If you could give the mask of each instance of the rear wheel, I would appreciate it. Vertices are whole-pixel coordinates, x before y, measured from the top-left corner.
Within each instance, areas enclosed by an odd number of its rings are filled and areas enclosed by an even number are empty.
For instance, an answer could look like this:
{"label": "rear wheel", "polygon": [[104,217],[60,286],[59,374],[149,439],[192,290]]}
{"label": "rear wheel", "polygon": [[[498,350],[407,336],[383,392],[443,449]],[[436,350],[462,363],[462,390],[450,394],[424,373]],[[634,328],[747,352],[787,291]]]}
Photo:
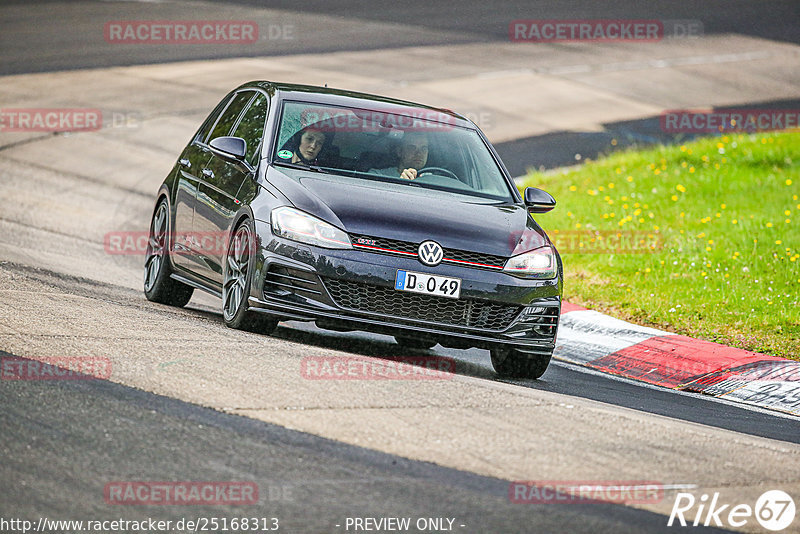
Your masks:
{"label": "rear wheel", "polygon": [[167,201],[162,199],[155,211],[151,222],[144,269],[144,290],[146,298],[151,301],[178,307],[184,307],[189,301],[193,293],[193,288],[175,280],[170,277],[171,271],[169,257],[169,211]]}
{"label": "rear wheel", "polygon": [[279,320],[248,310],[248,300],[251,284],[251,276],[255,263],[255,241],[251,223],[248,218],[240,223],[230,240],[224,264],[223,289],[222,293],[223,303],[223,318],[227,327],[265,334],[271,334],[277,326]]}
{"label": "rear wheel", "polygon": [[397,344],[405,348],[412,349],[430,349],[438,343],[436,341],[432,341],[405,336],[395,335],[394,338]]}
{"label": "rear wheel", "polygon": [[551,355],[544,356],[527,354],[514,349],[501,348],[491,350],[491,358],[492,364],[496,372],[502,377],[515,378],[525,378],[538,379],[543,375],[547,368],[551,359]]}

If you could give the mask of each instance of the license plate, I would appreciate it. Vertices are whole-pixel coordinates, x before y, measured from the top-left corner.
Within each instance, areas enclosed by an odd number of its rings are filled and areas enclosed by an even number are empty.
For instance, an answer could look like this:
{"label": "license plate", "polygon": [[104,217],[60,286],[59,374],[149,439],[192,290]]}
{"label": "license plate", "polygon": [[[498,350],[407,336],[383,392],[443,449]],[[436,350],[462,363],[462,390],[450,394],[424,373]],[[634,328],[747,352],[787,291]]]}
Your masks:
{"label": "license plate", "polygon": [[460,297],[461,279],[433,275],[422,273],[398,270],[395,283],[395,289],[399,290],[458,299]]}

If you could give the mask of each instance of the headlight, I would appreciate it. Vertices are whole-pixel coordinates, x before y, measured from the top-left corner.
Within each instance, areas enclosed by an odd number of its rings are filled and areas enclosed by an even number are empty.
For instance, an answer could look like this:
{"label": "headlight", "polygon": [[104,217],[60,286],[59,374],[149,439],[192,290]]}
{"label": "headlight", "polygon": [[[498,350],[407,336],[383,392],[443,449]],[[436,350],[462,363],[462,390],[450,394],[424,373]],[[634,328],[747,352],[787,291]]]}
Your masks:
{"label": "headlight", "polygon": [[545,246],[535,250],[512,257],[507,262],[503,270],[505,272],[512,275],[525,278],[546,279],[551,279],[555,277],[557,269],[555,254],[553,250],[550,246]]}
{"label": "headlight", "polygon": [[325,248],[344,249],[352,248],[349,236],[343,231],[321,220],[294,208],[284,206],[274,209],[271,214],[271,225],[274,234],[281,237]]}

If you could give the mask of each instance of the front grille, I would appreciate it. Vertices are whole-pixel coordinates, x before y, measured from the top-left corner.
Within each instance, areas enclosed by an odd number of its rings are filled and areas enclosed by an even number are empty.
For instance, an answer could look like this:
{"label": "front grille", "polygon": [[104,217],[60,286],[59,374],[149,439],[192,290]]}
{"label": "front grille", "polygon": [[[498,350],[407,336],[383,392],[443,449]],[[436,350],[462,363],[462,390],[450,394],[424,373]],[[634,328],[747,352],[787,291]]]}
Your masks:
{"label": "front grille", "polygon": [[379,286],[325,278],[323,282],[334,301],[341,307],[351,310],[389,315],[396,317],[450,325],[498,331],[505,330],[520,312],[521,306],[498,304],[472,299],[452,299],[438,296],[420,295]]}
{"label": "front grille", "polygon": [[[388,239],[356,234],[351,234],[351,240],[355,248],[365,248],[377,253],[393,254],[417,255],[419,244],[400,240]],[[444,262],[448,261],[457,263],[466,262],[470,263],[472,267],[483,268],[501,269],[505,263],[506,257],[500,256],[448,248],[443,248],[444,256]]]}

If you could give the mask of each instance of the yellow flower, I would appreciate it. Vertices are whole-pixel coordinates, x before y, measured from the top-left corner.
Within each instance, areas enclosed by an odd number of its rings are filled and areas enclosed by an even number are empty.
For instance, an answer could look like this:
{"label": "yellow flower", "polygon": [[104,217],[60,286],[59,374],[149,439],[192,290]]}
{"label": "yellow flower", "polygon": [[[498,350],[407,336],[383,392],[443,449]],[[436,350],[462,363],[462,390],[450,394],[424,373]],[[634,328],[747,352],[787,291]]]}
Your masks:
{"label": "yellow flower", "polygon": [[676,187],[676,189],[680,192],[685,192],[686,190],[686,189],[682,184],[678,184]]}
{"label": "yellow flower", "polygon": [[577,190],[577,187],[573,185],[569,187],[569,191],[572,191],[573,192]]}
{"label": "yellow flower", "polygon": [[625,179],[629,182],[632,182],[633,181],[633,177],[631,176],[629,176]]}
{"label": "yellow flower", "polygon": [[789,224],[791,221],[792,220],[787,218],[785,221],[786,224]]}
{"label": "yellow flower", "polygon": [[786,179],[785,183],[788,187],[789,186],[792,184],[792,180],[790,179]]}
{"label": "yellow flower", "polygon": [[775,244],[778,245],[782,244],[782,241],[781,240],[777,240],[776,239]]}
{"label": "yellow flower", "polygon": [[689,172],[692,173],[696,172],[695,171],[695,167],[693,166],[689,168]]}
{"label": "yellow flower", "polygon": [[722,210],[726,209],[726,204],[724,203],[722,204],[721,205],[721,209],[724,209]]}
{"label": "yellow flower", "polygon": [[651,270],[649,267],[645,269],[646,274],[647,273],[651,272]]}
{"label": "yellow flower", "polygon": [[770,222],[766,224],[766,227],[769,228],[773,227],[773,223]]}
{"label": "yellow flower", "polygon": [[738,224],[738,219],[733,219],[732,222],[732,224]]}
{"label": "yellow flower", "polygon": [[679,198],[675,195],[672,195],[671,198],[672,201],[677,201],[678,199]]}
{"label": "yellow flower", "polygon": [[609,183],[607,184],[608,188],[613,189],[615,186],[615,184],[613,183]]}

